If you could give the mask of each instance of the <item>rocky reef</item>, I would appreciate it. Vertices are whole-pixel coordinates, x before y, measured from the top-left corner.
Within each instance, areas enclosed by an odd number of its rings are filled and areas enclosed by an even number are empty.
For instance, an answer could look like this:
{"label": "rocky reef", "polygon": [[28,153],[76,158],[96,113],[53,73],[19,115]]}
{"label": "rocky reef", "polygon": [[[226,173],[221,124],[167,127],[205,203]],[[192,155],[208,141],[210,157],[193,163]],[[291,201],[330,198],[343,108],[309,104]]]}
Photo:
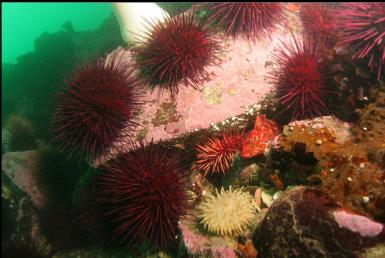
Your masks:
{"label": "rocky reef", "polygon": [[335,199],[347,207],[357,212],[367,215],[374,219],[384,222],[384,215],[385,177],[383,167],[384,144],[382,134],[383,123],[381,117],[385,110],[381,103],[383,100],[383,87],[381,82],[379,85],[372,90],[375,101],[360,111],[360,124],[357,126],[350,126],[334,119],[329,118],[317,119],[307,122],[296,122],[288,125],[285,130],[281,140],[281,144],[284,150],[290,152],[294,152],[300,148],[304,149],[304,152],[313,155],[315,159],[319,161],[319,172],[317,176],[322,182],[322,188],[330,192]]}
{"label": "rocky reef", "polygon": [[[152,25],[152,33],[139,52],[150,56],[137,56],[138,42],[123,43],[117,22],[112,15],[96,31],[78,32],[67,22],[58,33],[44,34],[35,41],[35,51],[20,57],[17,64],[3,64],[3,83],[12,90],[3,98],[2,159],[2,232],[3,254],[11,254],[18,248],[30,253],[30,257],[170,257],[242,257],[246,258],[323,257],[383,258],[385,252],[385,84],[366,68],[367,64],[354,58],[354,50],[347,46],[339,46],[337,35],[329,22],[314,24],[313,20],[324,21],[339,4],[318,4],[312,10],[312,5],[256,3],[194,5],[187,3],[179,9],[173,9],[171,4],[162,3],[172,16],[165,24]],[[203,23],[207,17],[223,10],[262,10],[267,18],[277,6],[283,20],[266,31],[265,39],[251,40],[233,35],[248,33],[242,30],[226,36],[226,22],[216,19]],[[56,102],[55,92],[61,92],[64,76],[79,64],[94,56],[100,57],[102,69],[91,73],[87,64],[77,74],[88,75],[72,82],[76,87],[71,92],[73,99],[61,105],[61,119],[64,123],[51,131],[51,122]],[[119,86],[125,88],[133,82],[142,92],[134,100],[141,104],[134,109],[120,98]],[[229,12],[228,21],[246,21],[251,24],[260,17],[253,12],[245,13]],[[168,60],[165,80],[152,62],[148,72],[145,57],[152,61]],[[214,62],[198,61],[207,51],[220,57]],[[84,151],[98,154],[89,159],[72,149],[75,144]],[[219,41],[221,48],[200,50],[194,42],[196,36],[203,49]],[[191,73],[202,74],[194,87],[183,83],[192,79]],[[71,138],[59,138],[59,143],[51,140],[58,136],[58,130]],[[126,117],[132,110],[133,117],[127,122]],[[128,72],[134,80],[124,80]],[[130,63],[129,70],[125,69],[124,62]],[[77,90],[84,90],[80,99]],[[118,73],[110,72],[123,67]]]}
{"label": "rocky reef", "polygon": [[302,187],[297,187],[290,190],[274,202],[256,231],[253,237],[253,241],[258,250],[261,257],[361,257],[363,250],[385,241],[385,231],[384,224],[373,221],[362,216],[345,210],[326,193],[318,189]]}
{"label": "rocky reef", "polygon": [[104,21],[102,23],[98,29],[91,31],[77,31],[69,21],[65,23],[60,31],[52,33],[44,33],[34,41],[34,51],[25,54],[17,58],[17,63],[14,64],[2,63],[2,84],[7,90],[2,99],[2,123],[6,122],[11,114],[16,114],[31,120],[34,126],[36,137],[47,139],[51,136],[49,126],[55,106],[55,94],[63,85],[63,79],[67,73],[75,68],[78,63],[106,53],[110,52],[118,46],[124,44],[120,35],[119,26],[115,17],[112,13],[111,16]]}

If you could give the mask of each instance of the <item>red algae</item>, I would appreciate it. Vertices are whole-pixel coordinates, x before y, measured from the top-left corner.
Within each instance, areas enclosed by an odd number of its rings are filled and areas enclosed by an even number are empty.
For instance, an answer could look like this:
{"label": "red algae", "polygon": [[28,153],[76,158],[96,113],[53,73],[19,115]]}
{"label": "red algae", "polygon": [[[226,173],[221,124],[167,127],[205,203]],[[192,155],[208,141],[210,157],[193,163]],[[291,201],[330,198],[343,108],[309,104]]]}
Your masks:
{"label": "red algae", "polygon": [[273,139],[279,134],[279,130],[277,125],[273,121],[266,118],[266,115],[258,115],[255,122],[254,129],[242,140],[242,144],[241,157],[245,158],[249,158],[257,156],[263,153],[266,148]]}

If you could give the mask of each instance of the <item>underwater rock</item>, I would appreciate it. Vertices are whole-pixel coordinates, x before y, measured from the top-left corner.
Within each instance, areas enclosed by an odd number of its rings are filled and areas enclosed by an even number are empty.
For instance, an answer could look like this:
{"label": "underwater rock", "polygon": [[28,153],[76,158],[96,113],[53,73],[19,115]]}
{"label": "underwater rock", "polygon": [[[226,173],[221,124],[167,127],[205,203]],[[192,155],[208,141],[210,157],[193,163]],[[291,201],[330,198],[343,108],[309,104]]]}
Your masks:
{"label": "underwater rock", "polygon": [[38,186],[35,178],[33,174],[37,165],[36,162],[38,158],[36,151],[26,151],[22,152],[8,152],[2,155],[2,170],[12,181],[18,187],[23,191],[27,193],[31,199],[33,204],[37,207],[41,207],[45,204],[46,198],[42,193]]}
{"label": "underwater rock", "polygon": [[84,248],[76,249],[68,251],[61,251],[55,254],[52,258],[105,258],[109,257],[118,258],[139,257],[146,258],[170,258],[172,257],[163,251],[158,251],[154,252],[153,250],[149,250],[143,247],[137,250],[130,250],[125,248],[121,248],[103,247],[95,245],[91,245]]}
{"label": "underwater rock", "polygon": [[252,163],[252,164],[245,166],[240,173],[239,178],[241,183],[244,184],[250,184],[254,181],[259,181],[261,167],[256,163]]}
{"label": "underwater rock", "polygon": [[364,255],[365,258],[381,258],[385,257],[385,243],[383,244],[377,245],[371,248],[366,249]]}
{"label": "underwater rock", "polygon": [[182,239],[183,245],[187,248],[187,252],[191,255],[196,256],[202,256],[226,258],[234,258],[238,257],[235,251],[237,247],[237,243],[233,240],[225,237],[220,237],[205,235],[199,232],[197,225],[198,223],[196,214],[192,212],[191,216],[187,216],[179,222],[179,227],[182,235]]}
{"label": "underwater rock", "polygon": [[285,257],[326,257],[330,258],[353,257],[359,257],[366,248],[372,247],[385,241],[385,233],[384,224],[373,221],[365,217],[346,210],[339,204],[333,200],[322,190],[300,186],[292,189],[283,194],[275,201],[266,214],[265,218],[255,232],[253,238],[254,245],[256,246],[259,254],[263,257],[272,257],[276,258]]}
{"label": "underwater rock", "polygon": [[46,247],[45,245],[32,242],[22,241],[12,241],[12,242],[2,245],[1,254],[2,257],[11,258],[27,257],[30,258],[46,258],[53,257],[46,251]]}
{"label": "underwater rock", "polygon": [[335,220],[341,228],[346,228],[353,232],[357,232],[363,237],[374,237],[378,235],[383,231],[384,225],[380,223],[375,222],[371,220],[366,217],[359,215],[350,213],[343,210],[338,210],[333,213],[333,217],[334,215]]}
{"label": "underwater rock", "polygon": [[4,172],[2,172],[2,213],[1,217],[2,223],[2,246],[10,241],[17,242],[30,242],[32,236],[34,235],[30,233],[33,231],[33,221],[32,214],[33,208],[32,203],[30,197],[17,186],[13,183],[11,179],[6,176]]}
{"label": "underwater rock", "polygon": [[370,97],[374,101],[366,106],[366,107],[359,111],[360,119],[360,127],[354,130],[355,134],[359,141],[364,141],[368,142],[375,141],[379,141],[385,146],[385,90],[385,83],[380,81],[378,84],[374,85],[370,93]]}
{"label": "underwater rock", "polygon": [[285,125],[283,133],[285,136],[290,135],[294,127],[299,126],[303,126],[307,128],[317,130],[317,129],[326,128],[332,132],[334,136],[337,143],[343,143],[351,139],[350,127],[349,124],[331,116],[321,116],[323,117],[318,117],[314,119],[308,120],[300,120],[289,123],[286,127]]}
{"label": "underwater rock", "polygon": [[[317,177],[321,182],[322,188],[328,191],[338,202],[352,210],[358,212],[381,222],[385,222],[385,176],[381,167],[381,152],[383,156],[384,145],[381,138],[376,138],[376,141],[357,141],[349,131],[349,126],[345,123],[339,122],[336,120],[321,118],[324,122],[316,124],[317,118],[313,121],[298,121],[286,127],[281,140],[281,145],[286,152],[295,153],[300,149],[304,152],[296,159],[306,159],[305,155],[312,155],[318,162],[319,169],[314,171],[313,177]],[[371,135],[371,128],[369,128],[366,134]]]}
{"label": "underwater rock", "polygon": [[32,150],[37,147],[35,136],[35,130],[33,124],[30,120],[25,117],[16,115],[12,114],[14,115],[10,115],[5,125],[8,130],[9,134],[8,133],[7,143],[8,151],[14,152],[15,151],[23,151]]}
{"label": "underwater rock", "polygon": [[[284,43],[290,39],[290,33],[282,28],[272,31],[272,40],[269,42],[263,40],[255,44],[243,39],[227,39],[224,44],[225,50],[221,55],[222,62],[218,65],[213,65],[206,67],[210,78],[200,87],[203,89],[221,89],[221,92],[216,92],[214,100],[212,94],[207,95],[207,90],[200,91],[190,87],[180,86],[178,95],[173,99],[169,91],[160,92],[157,88],[153,92],[149,86],[145,93],[143,111],[140,116],[135,134],[139,132],[144,128],[148,128],[148,132],[145,136],[145,140],[150,141],[152,138],[155,143],[156,141],[172,139],[197,130],[207,128],[227,119],[243,113],[247,111],[248,107],[261,102],[266,95],[272,92],[272,88],[264,75],[273,68],[270,66],[265,66],[265,63],[271,61],[274,49],[279,43],[281,39]],[[155,118],[159,116],[159,111],[165,103],[175,103],[175,113],[178,114],[178,120],[177,130],[170,129],[167,125],[169,123],[175,123],[176,119],[172,119],[166,123],[160,123]],[[112,150],[102,158],[98,164],[103,163],[113,157],[116,151]],[[129,49],[125,50],[126,58],[131,59],[132,54]],[[220,94],[220,102],[218,97]]]}
{"label": "underwater rock", "polygon": [[346,149],[345,149],[340,153],[333,157],[337,160],[336,164],[331,162],[332,166],[323,170],[322,183],[322,187],[329,192],[338,202],[352,210],[358,212],[371,218],[384,223],[385,221],[385,178],[384,171],[376,165],[364,160],[364,161],[353,162],[342,159],[343,155],[352,155],[355,159],[360,157],[355,154]]}

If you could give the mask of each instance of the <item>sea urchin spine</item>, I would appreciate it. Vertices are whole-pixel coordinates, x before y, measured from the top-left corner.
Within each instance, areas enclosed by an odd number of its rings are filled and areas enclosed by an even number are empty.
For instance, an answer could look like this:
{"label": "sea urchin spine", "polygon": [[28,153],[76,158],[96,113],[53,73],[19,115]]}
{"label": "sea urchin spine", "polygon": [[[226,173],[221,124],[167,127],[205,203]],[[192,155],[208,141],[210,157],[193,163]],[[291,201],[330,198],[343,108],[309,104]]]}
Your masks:
{"label": "sea urchin spine", "polygon": [[214,65],[219,60],[218,54],[221,49],[221,45],[216,38],[213,30],[203,21],[198,19],[194,11],[183,13],[174,17],[166,17],[163,22],[150,23],[146,24],[149,28],[144,39],[133,48],[141,75],[153,90],[157,85],[162,89],[169,89],[173,95],[178,93],[179,83],[196,88],[200,88],[200,84],[206,79],[208,75],[206,69],[207,65]]}
{"label": "sea urchin spine", "polygon": [[189,173],[189,168],[179,153],[172,152],[161,144],[151,144],[146,145],[142,142],[138,144],[131,144],[131,151],[120,156],[102,167],[104,171],[97,178],[97,184],[99,188],[93,200],[102,212],[99,223],[96,213],[86,210],[92,213],[82,216],[96,228],[107,224],[109,228],[113,230],[113,238],[121,244],[128,245],[149,243],[158,248],[166,248],[174,238],[177,232],[178,221],[187,211],[191,204],[188,192],[190,188]]}
{"label": "sea urchin spine", "polygon": [[282,3],[238,3],[228,2],[226,3],[214,3],[206,4],[209,12],[209,21],[212,23],[216,23],[220,26],[224,27],[226,36],[237,37],[241,35],[253,40],[269,35],[279,21],[283,20],[284,8]]}
{"label": "sea urchin spine", "polygon": [[209,173],[226,173],[234,159],[236,153],[240,151],[242,135],[238,132],[232,132],[230,133],[226,133],[221,136],[208,139],[207,143],[200,145],[196,146],[197,154],[197,159],[194,166],[197,169],[204,172],[206,176]]}
{"label": "sea urchin spine", "polygon": [[54,141],[58,143],[61,149],[71,154],[75,152],[91,161],[97,159],[116,143],[117,140],[123,139],[130,134],[131,131],[136,124],[134,120],[141,105],[139,99],[141,95],[140,90],[140,81],[135,77],[133,68],[129,61],[125,58],[121,52],[115,51],[109,58],[103,59],[95,59],[92,63],[88,63],[82,66],[76,71],[71,79],[66,81],[67,87],[63,92],[59,94],[61,101],[56,111],[53,123],[55,135]]}
{"label": "sea urchin spine", "polygon": [[293,41],[289,44],[283,43],[278,51],[274,56],[274,60],[277,65],[276,69],[269,75],[276,87],[276,92],[280,103],[283,109],[279,114],[285,111],[291,112],[291,120],[297,120],[316,117],[327,113],[326,97],[331,93],[327,86],[327,75],[322,64],[322,60],[312,37],[303,37],[303,41],[299,42],[293,35]]}
{"label": "sea urchin spine", "polygon": [[385,73],[385,3],[343,3],[337,11],[336,16],[338,17],[337,24],[338,34],[342,44],[350,44],[354,46],[356,50],[353,56],[354,59],[369,58],[368,66],[372,72],[377,66],[377,79],[379,80],[384,77]]}
{"label": "sea urchin spine", "polygon": [[335,16],[333,11],[335,7],[328,5],[325,3],[304,3],[300,5],[300,12],[299,12],[303,27],[304,33],[312,37],[317,40],[317,42],[326,44],[325,47],[328,48],[332,48],[335,43],[336,39],[335,26]]}

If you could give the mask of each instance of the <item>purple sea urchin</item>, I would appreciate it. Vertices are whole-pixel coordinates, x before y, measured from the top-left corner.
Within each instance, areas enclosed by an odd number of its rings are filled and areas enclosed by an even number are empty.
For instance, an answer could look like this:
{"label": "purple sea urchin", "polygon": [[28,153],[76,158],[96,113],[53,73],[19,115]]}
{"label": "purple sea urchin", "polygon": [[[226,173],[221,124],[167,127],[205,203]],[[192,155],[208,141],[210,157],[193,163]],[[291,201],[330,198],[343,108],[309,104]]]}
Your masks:
{"label": "purple sea urchin", "polygon": [[249,39],[253,39],[260,38],[270,34],[275,25],[281,20],[283,19],[284,12],[284,7],[282,3],[238,3],[229,2],[225,3],[214,3],[206,4],[209,12],[209,21],[211,22],[218,23],[219,26],[223,26],[225,30],[225,35],[235,37],[242,35]]}
{"label": "purple sea urchin", "polygon": [[336,36],[335,31],[335,18],[332,6],[329,6],[325,3],[304,3],[300,5],[299,12],[305,34],[312,37],[318,41],[316,42],[322,42],[327,44],[327,49],[335,43]]}
{"label": "purple sea urchin", "polygon": [[132,151],[122,155],[102,167],[104,171],[96,178],[98,190],[93,199],[97,211],[101,213],[99,217],[92,211],[86,210],[85,222],[93,229],[99,230],[100,225],[107,225],[112,230],[113,238],[121,244],[129,245],[149,243],[159,248],[166,248],[174,238],[177,232],[178,221],[187,211],[190,205],[190,198],[187,191],[191,187],[188,176],[189,170],[178,153],[171,152],[163,145],[150,143],[146,146],[142,141],[139,146],[132,146]]}
{"label": "purple sea urchin", "polygon": [[59,94],[61,101],[57,108],[54,118],[53,124],[56,135],[54,139],[62,150],[70,153],[77,152],[81,157],[85,157],[90,160],[94,160],[107,151],[117,140],[129,135],[131,130],[136,124],[134,120],[141,104],[139,100],[140,94],[139,88],[140,84],[139,80],[134,76],[134,71],[130,63],[119,52],[115,52],[107,60],[96,59],[91,63],[85,64],[76,70],[72,78],[66,81],[67,87],[63,92]]}
{"label": "purple sea urchin", "polygon": [[37,145],[35,138],[35,131],[31,121],[26,118],[16,115],[11,115],[8,119],[6,124],[6,128],[7,128],[9,132],[9,136],[6,142],[7,148],[8,146],[8,151],[23,151],[35,149]]}
{"label": "purple sea urchin", "polygon": [[304,37],[303,42],[299,42],[293,35],[293,41],[289,44],[283,43],[274,58],[277,66],[270,75],[276,87],[276,91],[279,102],[283,109],[281,113],[287,111],[291,112],[291,119],[296,120],[316,117],[327,113],[326,97],[331,93],[327,86],[327,75],[322,65],[319,53],[311,37]]}
{"label": "purple sea urchin", "polygon": [[146,37],[133,48],[141,75],[153,90],[157,86],[170,90],[173,95],[177,94],[179,85],[181,83],[198,89],[203,81],[207,76],[206,66],[214,64],[218,59],[218,53],[221,48],[220,44],[215,38],[214,33],[210,27],[196,17],[195,12],[183,13],[172,18],[168,17],[162,22],[151,23],[147,24],[150,29],[147,33]]}
{"label": "purple sea urchin", "polygon": [[379,80],[384,77],[385,73],[385,3],[344,3],[336,10],[338,35],[340,39],[340,43],[344,45],[348,44],[353,46],[356,49],[352,59],[357,59],[368,58],[368,65],[371,71],[377,68],[377,79]]}

